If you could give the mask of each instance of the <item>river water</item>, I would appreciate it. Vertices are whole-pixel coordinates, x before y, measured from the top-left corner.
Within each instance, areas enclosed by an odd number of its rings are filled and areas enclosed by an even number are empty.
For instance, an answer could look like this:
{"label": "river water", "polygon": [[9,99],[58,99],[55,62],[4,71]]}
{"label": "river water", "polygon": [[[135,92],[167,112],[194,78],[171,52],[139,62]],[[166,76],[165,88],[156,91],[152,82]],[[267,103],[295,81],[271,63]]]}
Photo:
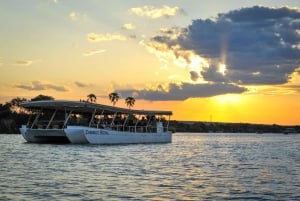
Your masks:
{"label": "river water", "polygon": [[168,144],[149,144],[106,146],[101,145],[43,144],[34,144],[26,143],[21,135],[0,135],[0,200],[300,200],[300,135],[266,134],[262,135],[254,134],[206,134],[176,133],[173,137],[173,142]]}

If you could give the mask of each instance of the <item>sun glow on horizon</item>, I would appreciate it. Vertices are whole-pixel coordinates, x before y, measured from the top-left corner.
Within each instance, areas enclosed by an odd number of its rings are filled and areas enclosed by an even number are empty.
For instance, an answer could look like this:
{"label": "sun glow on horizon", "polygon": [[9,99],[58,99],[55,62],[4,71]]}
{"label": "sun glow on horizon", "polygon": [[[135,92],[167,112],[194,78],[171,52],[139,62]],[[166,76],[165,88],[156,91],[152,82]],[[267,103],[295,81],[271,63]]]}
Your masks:
{"label": "sun glow on horizon", "polygon": [[231,104],[237,105],[237,104],[241,103],[242,99],[241,101],[241,95],[237,94],[224,94],[226,95],[221,95],[213,97],[213,99],[216,103],[220,105]]}

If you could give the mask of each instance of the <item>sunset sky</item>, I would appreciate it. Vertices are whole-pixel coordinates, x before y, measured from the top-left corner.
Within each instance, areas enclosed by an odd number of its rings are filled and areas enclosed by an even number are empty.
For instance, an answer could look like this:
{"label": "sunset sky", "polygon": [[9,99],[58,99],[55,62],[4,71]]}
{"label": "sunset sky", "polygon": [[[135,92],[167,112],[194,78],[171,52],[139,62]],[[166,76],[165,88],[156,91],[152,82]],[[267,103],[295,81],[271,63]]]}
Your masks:
{"label": "sunset sky", "polygon": [[151,109],[172,110],[174,120],[260,123],[290,125],[300,125],[300,0],[254,0],[250,1],[234,0],[219,1],[215,0],[167,0],[163,1],[129,0],[106,1],[102,0],[9,0],[0,2],[0,103],[4,103],[16,97],[26,98],[30,99],[40,94],[52,96],[56,99],[73,100],[86,99],[89,93],[96,94],[98,103],[109,104],[108,94],[115,91],[122,97],[115,106],[126,107],[124,99],[130,95],[136,99],[134,109]]}

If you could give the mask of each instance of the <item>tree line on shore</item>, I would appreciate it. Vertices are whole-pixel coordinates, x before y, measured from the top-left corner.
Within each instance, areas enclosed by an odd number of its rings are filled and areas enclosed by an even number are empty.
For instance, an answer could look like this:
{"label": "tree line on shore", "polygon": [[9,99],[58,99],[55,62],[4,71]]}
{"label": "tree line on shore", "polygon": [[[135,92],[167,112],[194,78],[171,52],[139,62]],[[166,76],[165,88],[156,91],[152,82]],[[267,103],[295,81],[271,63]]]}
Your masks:
{"label": "tree line on shore", "polygon": [[240,123],[233,123],[211,122],[201,122],[197,121],[193,122],[179,121],[170,121],[170,128],[175,132],[207,133],[256,133],[260,134],[267,133],[285,133],[287,129],[291,129],[292,131],[296,133],[300,133],[300,126],[297,125],[293,126],[285,126],[274,124],[270,125],[266,124],[262,124]]}
{"label": "tree line on shore", "polygon": [[[192,132],[203,133],[214,132],[237,133],[283,133],[287,128],[291,128],[298,133],[300,133],[300,126],[283,126],[275,124],[271,125],[260,124],[240,123],[231,123],[209,122],[191,122],[171,120],[169,126],[170,130],[174,132]],[[11,101],[4,104],[0,104],[0,134],[15,134],[19,133],[19,129],[22,125],[26,124],[29,117],[29,115],[24,108],[20,107],[20,103],[27,101],[50,100],[54,100],[54,98],[50,96],[43,95],[39,95],[29,100],[17,97],[12,99]],[[109,94],[109,98],[114,106],[119,99],[119,95],[115,92]],[[133,97],[127,97],[125,100],[125,104],[130,108],[134,106],[135,100]],[[96,102],[96,96],[93,94],[89,94],[86,100],[79,100],[81,101],[92,102]]]}
{"label": "tree line on shore", "polygon": [[[10,101],[5,103],[6,104],[0,104],[0,134],[15,134],[20,133],[19,128],[23,125],[27,123],[29,116],[28,112],[24,108],[20,107],[21,102],[32,101],[51,100],[55,100],[55,98],[54,97],[41,94],[29,100],[22,98],[18,97],[14,98]],[[121,98],[117,92],[113,92],[108,95],[109,99],[114,106],[119,100]],[[80,101],[87,102],[96,103],[97,97],[95,94],[91,93],[92,94],[88,94],[86,99],[80,99]],[[133,107],[135,103],[135,98],[133,97],[126,97],[125,99],[125,103],[129,109],[130,108]]]}

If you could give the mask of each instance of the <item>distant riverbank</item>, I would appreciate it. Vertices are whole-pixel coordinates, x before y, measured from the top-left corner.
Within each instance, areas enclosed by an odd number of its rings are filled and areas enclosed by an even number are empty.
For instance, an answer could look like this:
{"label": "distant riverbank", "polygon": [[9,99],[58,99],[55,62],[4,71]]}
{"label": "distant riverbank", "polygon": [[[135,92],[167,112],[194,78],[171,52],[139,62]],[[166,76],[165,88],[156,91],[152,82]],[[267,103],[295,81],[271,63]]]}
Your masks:
{"label": "distant riverbank", "polygon": [[[183,121],[179,121],[171,120],[169,126],[169,130],[173,132],[179,132],[202,133],[255,133],[259,134],[270,133],[283,133],[288,134],[295,133],[300,133],[300,126],[297,125],[293,126],[285,126],[273,124],[274,125],[261,124],[239,123],[225,123],[217,122]],[[0,134],[19,134],[19,128],[22,124],[26,124],[25,117],[21,118],[17,118],[17,122],[15,119],[1,119]]]}
{"label": "distant riverbank", "polygon": [[174,132],[186,132],[207,133],[211,132],[220,133],[260,133],[258,134],[265,133],[283,133],[288,131],[295,133],[300,133],[300,127],[299,125],[291,126],[285,126],[274,124],[270,125],[264,124],[239,123],[233,123],[211,122],[189,121],[170,121],[170,129]]}

